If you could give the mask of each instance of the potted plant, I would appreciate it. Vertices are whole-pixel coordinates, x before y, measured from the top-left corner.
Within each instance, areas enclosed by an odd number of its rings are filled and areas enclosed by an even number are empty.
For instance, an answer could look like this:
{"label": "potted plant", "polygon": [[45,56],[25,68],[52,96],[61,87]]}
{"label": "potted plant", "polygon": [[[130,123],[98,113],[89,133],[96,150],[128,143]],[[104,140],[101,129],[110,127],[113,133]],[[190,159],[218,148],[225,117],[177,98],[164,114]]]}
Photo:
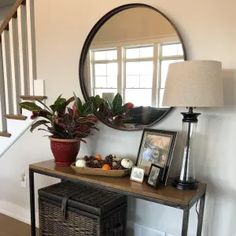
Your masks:
{"label": "potted plant", "polygon": [[90,97],[90,99],[96,112],[96,113],[100,118],[108,123],[112,124],[119,127],[123,127],[126,123],[129,123],[132,119],[132,118],[129,114],[130,110],[134,109],[134,105],[130,102],[123,104],[122,96],[118,93],[117,93],[112,101],[108,101],[102,98],[98,95],[94,97]]}
{"label": "potted plant", "polygon": [[67,166],[74,162],[79,151],[80,147],[80,141],[85,142],[84,138],[90,135],[92,129],[97,129],[95,126],[97,119],[93,112],[93,104],[90,100],[84,103],[76,96],[66,99],[60,95],[52,105],[48,106],[43,102],[38,100],[35,102],[24,102],[20,103],[20,107],[27,110],[32,112],[31,118],[36,120],[32,125],[30,130],[31,132],[37,128],[48,132],[50,140],[52,152],[55,158],[55,161],[57,165]]}

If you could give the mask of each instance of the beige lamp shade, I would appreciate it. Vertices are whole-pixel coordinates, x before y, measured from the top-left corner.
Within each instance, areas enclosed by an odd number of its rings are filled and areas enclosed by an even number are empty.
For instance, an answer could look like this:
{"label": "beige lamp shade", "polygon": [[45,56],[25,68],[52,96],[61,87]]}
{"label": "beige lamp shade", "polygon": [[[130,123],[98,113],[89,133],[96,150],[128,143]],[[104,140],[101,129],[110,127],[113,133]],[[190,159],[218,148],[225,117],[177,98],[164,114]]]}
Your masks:
{"label": "beige lamp shade", "polygon": [[186,61],[170,64],[168,72],[167,77],[164,95],[163,102],[163,106],[184,107],[214,107],[223,105],[223,92],[222,69],[221,62],[215,61],[197,60],[195,61]]}

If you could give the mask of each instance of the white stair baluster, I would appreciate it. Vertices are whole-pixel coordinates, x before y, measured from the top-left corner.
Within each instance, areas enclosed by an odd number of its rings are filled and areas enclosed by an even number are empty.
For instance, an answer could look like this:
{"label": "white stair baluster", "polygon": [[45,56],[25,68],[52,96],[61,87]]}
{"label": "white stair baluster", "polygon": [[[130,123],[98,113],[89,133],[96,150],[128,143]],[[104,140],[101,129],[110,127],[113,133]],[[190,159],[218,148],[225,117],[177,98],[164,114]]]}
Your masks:
{"label": "white stair baluster", "polygon": [[20,101],[20,90],[21,90],[20,86],[20,82],[19,75],[20,75],[19,68],[19,46],[18,33],[17,20],[14,18],[13,17],[9,23],[9,27],[10,45],[11,65],[12,85],[13,101],[14,113],[15,115],[19,115],[20,113],[20,109],[18,105]]}
{"label": "white stair baluster", "polygon": [[4,80],[5,87],[5,91],[6,109],[6,114],[12,114],[14,113],[13,108],[13,104],[12,85],[11,68],[10,49],[9,32],[8,30],[4,30],[1,37],[2,41],[1,49],[2,49],[3,66]]}
{"label": "white stair baluster", "polygon": [[[5,117],[6,113],[6,105],[4,83],[4,79],[3,62],[2,51],[2,47],[0,47],[0,135],[3,136],[8,137],[12,136],[7,132],[7,121]],[[0,46],[2,46],[1,44],[0,42]]]}
{"label": "white stair baluster", "polygon": [[26,3],[26,8],[27,22],[28,40],[28,49],[29,57],[28,55],[29,61],[29,73],[30,91],[30,95],[34,95],[34,81],[36,78],[36,58],[35,39],[35,27],[34,8],[34,0],[27,0]]}
{"label": "white stair baluster", "polygon": [[28,46],[27,29],[26,10],[26,6],[22,5],[18,8],[17,13],[18,32],[19,46],[19,59],[20,85],[21,89],[20,94],[23,95],[29,95],[30,93],[29,74],[29,69],[28,50]]}

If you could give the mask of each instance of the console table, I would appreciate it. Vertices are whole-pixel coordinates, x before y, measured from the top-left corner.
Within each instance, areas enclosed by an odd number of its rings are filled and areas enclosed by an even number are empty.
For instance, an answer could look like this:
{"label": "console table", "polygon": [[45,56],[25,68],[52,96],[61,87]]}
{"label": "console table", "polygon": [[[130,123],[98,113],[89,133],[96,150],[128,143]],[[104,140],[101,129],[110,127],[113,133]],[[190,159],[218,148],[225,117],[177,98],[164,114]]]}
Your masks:
{"label": "console table", "polygon": [[81,175],[77,173],[70,167],[62,167],[56,166],[53,160],[51,160],[42,162],[29,165],[29,169],[30,200],[31,218],[31,236],[36,236],[35,217],[35,196],[34,177],[34,173],[58,178],[62,180],[67,180],[74,181],[104,189],[105,189],[141,199],[181,209],[183,210],[182,231],[182,236],[187,236],[188,232],[189,212],[192,206],[198,201],[200,201],[199,212],[198,217],[197,236],[201,236],[204,210],[205,199],[206,189],[206,184],[199,184],[198,189],[189,191],[185,191],[179,190],[175,188],[170,185],[162,186],[157,189],[152,188],[145,183],[141,184],[129,180],[129,177],[114,178],[108,177],[95,176]]}

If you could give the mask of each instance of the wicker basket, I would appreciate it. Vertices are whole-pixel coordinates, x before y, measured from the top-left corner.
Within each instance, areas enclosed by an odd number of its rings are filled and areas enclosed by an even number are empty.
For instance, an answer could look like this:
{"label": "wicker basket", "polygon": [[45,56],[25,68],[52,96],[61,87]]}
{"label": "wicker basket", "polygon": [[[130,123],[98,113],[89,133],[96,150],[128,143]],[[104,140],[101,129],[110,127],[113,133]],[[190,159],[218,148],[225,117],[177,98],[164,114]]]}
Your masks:
{"label": "wicker basket", "polygon": [[40,236],[121,236],[125,236],[126,226],[126,212],[127,200],[125,196],[115,193],[69,182],[63,182],[39,190],[39,209],[40,231]]}

